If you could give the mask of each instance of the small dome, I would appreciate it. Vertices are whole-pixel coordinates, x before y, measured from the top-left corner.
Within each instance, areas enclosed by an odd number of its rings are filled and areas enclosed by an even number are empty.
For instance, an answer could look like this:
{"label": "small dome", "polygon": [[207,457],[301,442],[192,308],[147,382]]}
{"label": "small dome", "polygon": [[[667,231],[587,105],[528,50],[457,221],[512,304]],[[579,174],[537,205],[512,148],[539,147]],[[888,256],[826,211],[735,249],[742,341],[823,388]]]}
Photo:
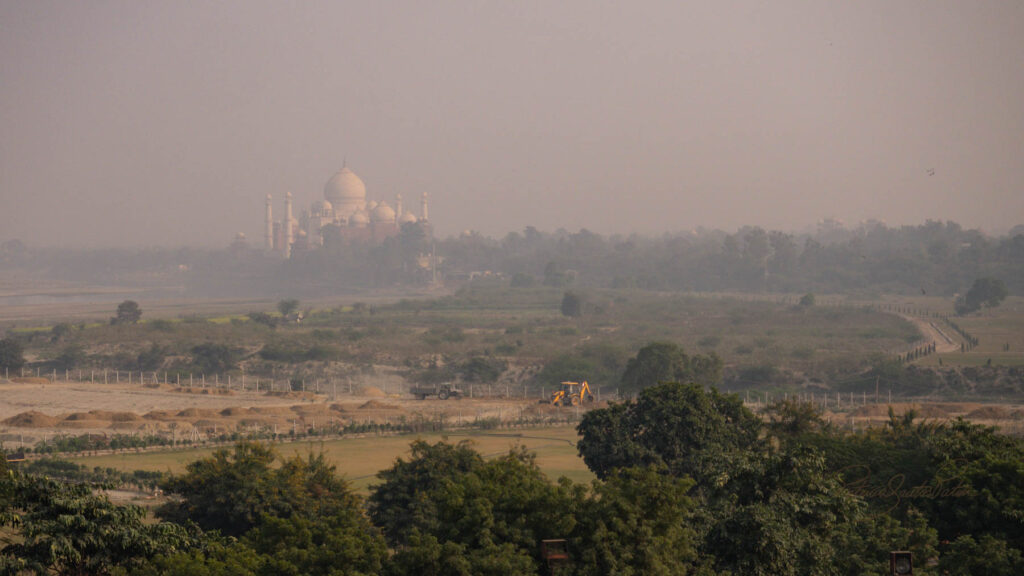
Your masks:
{"label": "small dome", "polygon": [[322,215],[330,213],[332,209],[332,205],[329,201],[323,200],[325,201],[314,201],[311,206],[311,213],[314,215]]}
{"label": "small dome", "polygon": [[375,209],[376,209],[379,204],[378,202],[374,201],[368,201],[366,205],[366,211],[371,212]]}
{"label": "small dome", "polygon": [[370,221],[368,214],[364,211],[361,210],[354,213],[348,220],[348,225],[354,227],[362,227],[368,225]]}
{"label": "small dome", "polygon": [[416,216],[411,212],[406,212],[400,217],[399,221],[401,224],[412,223],[416,223],[418,220]]}
{"label": "small dome", "polygon": [[394,222],[396,217],[395,211],[385,202],[380,202],[373,210],[371,214],[373,222]]}
{"label": "small dome", "polygon": [[305,230],[300,229],[297,233],[297,236],[300,237],[305,237],[307,234]]}

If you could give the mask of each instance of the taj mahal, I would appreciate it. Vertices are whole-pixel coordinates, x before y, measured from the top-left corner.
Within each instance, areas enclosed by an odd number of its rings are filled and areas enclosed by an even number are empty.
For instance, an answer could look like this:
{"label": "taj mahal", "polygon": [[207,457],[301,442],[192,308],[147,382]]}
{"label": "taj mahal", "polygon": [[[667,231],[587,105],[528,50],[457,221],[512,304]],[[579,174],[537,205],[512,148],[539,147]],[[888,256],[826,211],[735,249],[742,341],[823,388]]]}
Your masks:
{"label": "taj mahal", "polygon": [[346,164],[342,169],[329,179],[323,188],[324,199],[315,201],[296,219],[293,215],[292,196],[291,192],[286,193],[283,219],[274,221],[272,211],[272,198],[270,194],[266,195],[264,248],[268,252],[288,258],[295,252],[323,246],[327,242],[380,242],[387,238],[398,235],[403,225],[418,224],[425,227],[425,232],[431,233],[428,217],[428,200],[425,191],[420,198],[420,216],[404,209],[401,193],[396,195],[393,207],[385,201],[368,201],[365,184]]}

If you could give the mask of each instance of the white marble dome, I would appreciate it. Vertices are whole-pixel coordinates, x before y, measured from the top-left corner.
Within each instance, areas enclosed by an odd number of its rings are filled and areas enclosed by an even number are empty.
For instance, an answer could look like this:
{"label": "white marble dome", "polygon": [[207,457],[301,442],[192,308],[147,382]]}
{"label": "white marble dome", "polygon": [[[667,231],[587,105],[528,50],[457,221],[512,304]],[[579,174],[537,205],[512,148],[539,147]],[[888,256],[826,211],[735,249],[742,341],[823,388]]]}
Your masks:
{"label": "white marble dome", "polygon": [[324,188],[324,197],[332,206],[335,212],[344,217],[350,216],[365,205],[366,197],[366,188],[362,180],[353,172],[349,168],[345,167],[329,179]]}

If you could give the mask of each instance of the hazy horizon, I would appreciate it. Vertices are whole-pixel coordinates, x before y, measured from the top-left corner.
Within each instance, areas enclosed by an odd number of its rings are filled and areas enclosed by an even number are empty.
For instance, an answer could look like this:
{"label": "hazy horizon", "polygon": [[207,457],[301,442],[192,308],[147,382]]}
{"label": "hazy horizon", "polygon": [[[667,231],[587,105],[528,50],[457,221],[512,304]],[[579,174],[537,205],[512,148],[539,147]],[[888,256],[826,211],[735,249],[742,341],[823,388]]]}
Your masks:
{"label": "hazy horizon", "polygon": [[195,5],[171,2],[0,2],[0,241],[15,238],[37,245],[114,246],[226,246],[238,231],[260,246],[265,195],[273,194],[275,217],[281,217],[284,192],[294,193],[296,214],[322,196],[324,184],[345,163],[364,180],[370,199],[391,201],[397,192],[418,213],[420,192],[431,195],[430,216],[440,237],[471,229],[496,238],[525,227],[653,234],[703,228],[734,230],[741,225],[800,231],[829,216],[851,223],[873,218],[897,225],[944,219],[993,233],[1024,222],[1024,4],[1016,2],[704,3],[647,2],[631,3],[302,2],[236,1]]}

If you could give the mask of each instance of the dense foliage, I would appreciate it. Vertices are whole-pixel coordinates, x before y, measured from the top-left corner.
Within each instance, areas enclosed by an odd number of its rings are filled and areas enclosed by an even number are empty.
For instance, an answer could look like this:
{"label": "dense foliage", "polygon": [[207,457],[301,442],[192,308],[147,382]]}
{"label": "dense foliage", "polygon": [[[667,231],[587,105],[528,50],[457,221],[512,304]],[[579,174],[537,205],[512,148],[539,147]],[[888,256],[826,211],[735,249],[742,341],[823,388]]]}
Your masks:
{"label": "dense foliage", "polygon": [[[888,426],[854,433],[831,427],[808,405],[789,400],[771,406],[764,421],[748,411],[737,398],[696,384],[665,383],[644,388],[636,399],[589,412],[580,425],[579,452],[599,478],[588,485],[546,478],[530,454],[519,448],[494,458],[484,458],[469,444],[413,442],[409,455],[382,471],[364,502],[319,454],[282,460],[271,447],[247,441],[190,464],[185,474],[162,483],[173,497],[158,513],[163,523],[146,523],[141,508],[115,506],[84,484],[63,483],[36,475],[44,469],[1,472],[0,519],[8,532],[0,556],[3,573],[108,574],[154,574],[533,575],[553,573],[567,575],[884,575],[891,549],[910,550],[914,555],[916,575],[1024,574],[1024,442],[960,420],[946,425],[916,421],[914,414],[891,415]],[[545,540],[565,540],[570,560],[549,567],[539,544]],[[70,474],[80,481],[98,480],[68,466],[53,465],[45,473]]]}

